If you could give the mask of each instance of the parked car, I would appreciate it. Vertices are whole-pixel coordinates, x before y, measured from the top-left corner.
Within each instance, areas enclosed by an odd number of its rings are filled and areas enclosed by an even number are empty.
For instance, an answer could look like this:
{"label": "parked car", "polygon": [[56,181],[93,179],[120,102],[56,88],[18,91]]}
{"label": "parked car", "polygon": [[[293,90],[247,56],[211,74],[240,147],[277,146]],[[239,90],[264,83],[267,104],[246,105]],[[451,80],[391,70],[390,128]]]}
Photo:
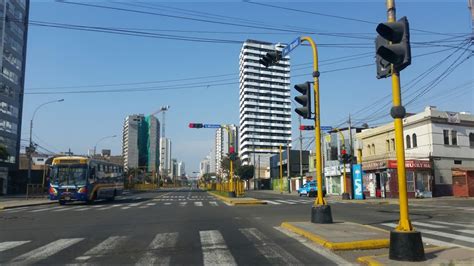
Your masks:
{"label": "parked car", "polygon": [[[316,197],[317,193],[317,186],[315,181],[310,181],[312,182],[308,182],[301,187],[298,191],[299,195],[301,196]],[[326,194],[326,191],[324,186],[323,188],[323,196],[327,195]]]}

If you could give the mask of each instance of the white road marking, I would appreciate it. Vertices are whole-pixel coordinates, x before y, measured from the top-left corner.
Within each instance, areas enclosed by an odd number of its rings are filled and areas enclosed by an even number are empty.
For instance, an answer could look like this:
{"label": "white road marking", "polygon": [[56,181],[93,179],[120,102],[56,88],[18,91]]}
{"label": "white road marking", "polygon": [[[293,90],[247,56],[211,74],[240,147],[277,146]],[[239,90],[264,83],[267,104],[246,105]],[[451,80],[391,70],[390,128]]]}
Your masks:
{"label": "white road marking", "polygon": [[63,206],[59,206],[55,207],[51,207],[53,208],[49,207],[49,208],[38,209],[30,211],[32,213],[40,212],[49,210],[53,210],[61,208],[63,208]]}
{"label": "white road marking", "polygon": [[74,206],[70,207],[66,206],[65,207],[60,209],[54,210],[52,211],[55,212],[60,212],[65,211],[78,209],[79,208],[83,206]]}
{"label": "white road marking", "polygon": [[196,201],[198,202],[194,202],[194,205],[200,207],[204,206],[202,205],[204,204],[200,201]]}
{"label": "white road marking", "polygon": [[139,206],[138,208],[142,209],[150,207],[146,205],[144,206]]}
{"label": "white road marking", "polygon": [[284,265],[299,265],[302,263],[299,261],[289,253],[269,239],[259,231],[255,228],[243,228],[238,230],[250,241],[253,242],[257,250],[268,260],[271,265],[277,264]]}
{"label": "white road marking", "polygon": [[169,202],[165,202],[164,205],[171,205],[173,203]]}
{"label": "white road marking", "polygon": [[109,251],[113,250],[125,240],[128,238],[124,236],[111,236],[93,248],[89,250],[82,256],[76,257],[76,260],[85,261],[93,257],[99,257],[104,255]]}
{"label": "white road marking", "polygon": [[77,209],[74,211],[83,211],[91,209],[88,207],[82,207],[84,208]]}
{"label": "white road marking", "polygon": [[274,200],[281,203],[292,204],[290,205],[296,204],[296,203],[284,200]]}
{"label": "white road marking", "polygon": [[6,212],[11,213],[19,212],[26,209],[31,208],[31,206],[27,206],[29,207],[22,207],[16,208],[4,209],[3,212],[6,213]]}
{"label": "white road marking", "polygon": [[123,210],[131,208],[130,206],[128,206],[120,208],[123,209]]}
{"label": "white road marking", "polygon": [[329,260],[333,262],[337,265],[353,265],[353,264],[345,260],[341,257],[331,252],[326,249],[322,248],[311,241],[307,239],[288,230],[281,227],[275,227],[273,228],[292,238],[296,240],[308,248]]}
{"label": "white road marking", "polygon": [[228,249],[222,236],[220,232],[216,230],[210,230],[208,231],[200,231],[200,236],[201,246],[203,254],[203,265],[237,265],[232,255]]}
{"label": "white road marking", "polygon": [[474,224],[464,224],[448,222],[437,221],[433,221],[433,223],[442,224],[452,226],[456,226],[468,228],[474,228]]}
{"label": "white road marking", "polygon": [[180,202],[180,206],[182,207],[186,206],[188,202]]}
{"label": "white road marking", "polygon": [[[435,231],[427,229],[418,228],[417,231],[423,233],[441,237],[448,238],[461,241],[472,243],[474,243],[474,237],[468,237],[460,235],[457,235],[449,233],[439,231]],[[388,226],[391,227],[395,227],[398,225],[394,223],[383,223],[382,225]]]}
{"label": "white road marking", "polygon": [[218,206],[218,203],[215,201],[211,201],[208,203],[212,206]]}
{"label": "white road marking", "polygon": [[269,200],[264,200],[268,203],[274,205],[279,205],[283,203],[281,203]]}
{"label": "white road marking", "polygon": [[474,230],[470,229],[464,229],[462,230],[457,230],[455,231],[463,233],[467,234],[471,234],[474,235]]}
{"label": "white road marking", "polygon": [[156,205],[156,203],[147,203],[148,206],[152,206]]}
{"label": "white road marking", "polygon": [[160,249],[167,248],[172,248],[176,246],[177,241],[178,237],[178,232],[172,233],[165,233],[157,234],[148,247],[146,253],[142,255],[141,259],[135,265],[170,265],[170,260],[171,260],[170,256],[161,256],[156,253],[159,253]]}
{"label": "white road marking", "polygon": [[414,221],[412,223],[413,225],[425,227],[438,229],[442,228],[446,228],[446,226],[439,225],[426,223],[422,222]]}
{"label": "white road marking", "polygon": [[31,242],[29,241],[9,241],[7,242],[1,242],[0,245],[0,252],[17,247],[18,246]]}
{"label": "white road marking", "polygon": [[60,239],[38,248],[30,251],[26,253],[15,258],[12,262],[21,262],[21,264],[33,264],[39,261],[47,258],[83,240],[85,238],[72,238],[68,239]]}

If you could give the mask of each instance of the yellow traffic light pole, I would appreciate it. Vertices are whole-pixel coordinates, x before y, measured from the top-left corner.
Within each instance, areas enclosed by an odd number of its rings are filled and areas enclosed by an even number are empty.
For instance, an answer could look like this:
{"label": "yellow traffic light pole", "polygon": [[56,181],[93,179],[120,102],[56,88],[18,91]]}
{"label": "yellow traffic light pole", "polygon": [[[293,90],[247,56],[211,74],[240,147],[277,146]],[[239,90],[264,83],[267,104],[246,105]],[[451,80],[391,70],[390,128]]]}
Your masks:
{"label": "yellow traffic light pole", "polygon": [[279,170],[280,177],[279,175],[280,179],[280,192],[282,195],[283,191],[283,187],[282,189],[283,181],[283,176],[282,159],[282,145],[280,145],[279,148],[280,167],[280,172]]}
{"label": "yellow traffic light pole", "polygon": [[315,134],[315,142],[316,164],[317,190],[317,196],[315,200],[314,205],[326,205],[326,202],[323,197],[322,186],[322,165],[321,142],[320,114],[319,97],[319,75],[317,46],[316,45],[312,38],[308,36],[300,37],[301,42],[306,41],[311,45],[312,49],[313,56],[313,60],[314,96],[314,108],[315,116],[314,120]]}
{"label": "yellow traffic light pole", "polygon": [[[343,160],[343,194],[347,194],[346,187],[346,170],[345,163]],[[340,134],[342,141],[342,146],[344,150],[345,148],[345,139],[343,133],[337,128],[334,129]]]}
{"label": "yellow traffic light pole", "polygon": [[[404,232],[409,231],[414,231],[409,216],[407,192],[405,161],[404,141],[403,134],[403,123],[402,118],[396,117],[394,120],[397,166],[397,170],[399,194],[399,200],[400,218],[399,223],[395,230]],[[392,97],[393,107],[402,107],[399,72],[394,68],[392,63],[392,77],[391,75],[392,83]],[[387,10],[388,22],[396,22],[395,4],[394,0],[387,0]]]}

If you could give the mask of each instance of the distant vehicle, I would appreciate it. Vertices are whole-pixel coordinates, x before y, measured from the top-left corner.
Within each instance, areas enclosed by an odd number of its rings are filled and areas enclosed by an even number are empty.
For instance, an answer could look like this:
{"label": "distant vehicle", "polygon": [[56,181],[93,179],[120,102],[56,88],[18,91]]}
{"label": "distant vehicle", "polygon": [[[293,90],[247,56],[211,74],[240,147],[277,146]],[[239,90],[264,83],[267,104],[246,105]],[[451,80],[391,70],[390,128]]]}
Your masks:
{"label": "distant vehicle", "polygon": [[65,156],[53,158],[50,180],[49,192],[50,200],[56,200],[63,206],[66,202],[81,201],[88,203],[92,203],[98,199],[103,199],[114,200],[116,196],[121,195],[124,188],[123,166],[109,162],[92,159],[87,157],[71,156]]}
{"label": "distant vehicle", "polygon": [[[315,197],[317,194],[317,188],[316,181],[311,181],[306,183],[298,190],[298,192],[300,197],[302,196]],[[323,196],[325,196],[326,195],[326,191],[323,185]]]}

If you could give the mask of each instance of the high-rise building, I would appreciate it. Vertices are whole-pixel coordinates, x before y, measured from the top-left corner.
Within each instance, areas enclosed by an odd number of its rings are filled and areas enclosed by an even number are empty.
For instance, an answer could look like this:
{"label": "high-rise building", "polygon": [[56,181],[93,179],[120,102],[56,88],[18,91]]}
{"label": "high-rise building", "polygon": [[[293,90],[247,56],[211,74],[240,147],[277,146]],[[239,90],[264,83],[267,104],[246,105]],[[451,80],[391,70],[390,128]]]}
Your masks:
{"label": "high-rise building", "polygon": [[240,73],[239,77],[240,85],[240,127],[239,131],[240,143],[240,150],[239,154],[243,164],[251,164],[256,165],[256,159],[260,154],[261,162],[261,167],[268,167],[270,155],[279,153],[280,144],[284,147],[291,144],[291,110],[290,87],[290,66],[289,57],[282,58],[276,65],[266,68],[258,62],[267,52],[281,51],[285,46],[281,44],[275,44],[252,40],[246,40],[243,45],[240,54]]}
{"label": "high-rise building", "polygon": [[186,173],[185,172],[185,163],[182,161],[181,160],[178,164],[178,177],[184,177]]}
{"label": "high-rise building", "polygon": [[21,132],[25,70],[29,9],[29,0],[0,0],[0,12],[2,19],[0,23],[1,27],[0,34],[0,64],[2,76],[0,74],[0,144],[6,152],[6,158],[0,160],[0,195],[15,190],[16,183],[11,179],[15,177],[18,170],[19,162]]}
{"label": "high-rise building", "polygon": [[215,168],[215,173],[218,175],[222,175],[223,171],[221,165],[222,159],[229,153],[229,149],[231,142],[229,141],[231,136],[233,146],[235,151],[238,151],[238,130],[236,125],[229,125],[227,129],[225,128],[220,128],[216,130],[215,141],[214,151],[214,155],[212,159],[214,159],[216,167]]}
{"label": "high-rise building", "polygon": [[170,176],[171,174],[172,167],[171,160],[171,140],[167,138],[161,138],[160,141],[160,174],[164,176]]}
{"label": "high-rise building", "polygon": [[173,177],[173,178],[177,176],[178,176],[178,163],[177,159],[173,158],[171,161],[171,177]]}
{"label": "high-rise building", "polygon": [[206,159],[201,160],[200,165],[200,176],[204,176],[202,175],[206,174],[210,173],[210,161],[211,159],[209,155],[204,158]]}
{"label": "high-rise building", "polygon": [[142,113],[137,115],[130,115],[125,118],[123,129],[123,148],[122,152],[124,159],[124,168],[127,170],[131,168],[141,168],[149,172],[153,172],[157,171],[159,163],[159,145],[158,141],[160,138],[160,125],[158,120],[153,116],[144,116]]}

